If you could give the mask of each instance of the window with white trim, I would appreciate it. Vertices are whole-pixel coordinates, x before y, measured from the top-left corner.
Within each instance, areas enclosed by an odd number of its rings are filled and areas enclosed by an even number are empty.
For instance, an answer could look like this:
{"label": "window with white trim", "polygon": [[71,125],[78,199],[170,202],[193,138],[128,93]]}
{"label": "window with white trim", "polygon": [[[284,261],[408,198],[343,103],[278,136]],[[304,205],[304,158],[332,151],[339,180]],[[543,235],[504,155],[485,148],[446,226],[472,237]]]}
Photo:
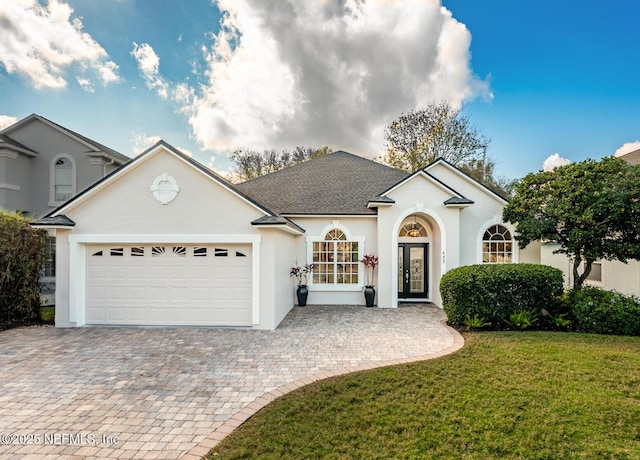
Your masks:
{"label": "window with white trim", "polygon": [[319,284],[348,285],[358,284],[359,278],[359,243],[356,241],[348,241],[344,232],[339,229],[333,229],[326,233],[323,241],[313,241],[312,258],[314,266],[313,273],[313,284]]}
{"label": "window with white trim", "polygon": [[511,263],[513,260],[513,240],[510,232],[505,226],[495,224],[491,226],[485,231],[482,244],[483,252],[483,263]]}
{"label": "window with white trim", "polygon": [[61,157],[55,161],[53,179],[53,197],[55,202],[63,202],[69,199],[74,193],[74,182],[73,178],[74,174],[74,166],[72,162],[69,158]]}
{"label": "window with white trim", "polygon": [[43,269],[44,270],[43,277],[55,277],[55,266],[56,244],[56,236],[47,236],[45,240],[45,251]]}

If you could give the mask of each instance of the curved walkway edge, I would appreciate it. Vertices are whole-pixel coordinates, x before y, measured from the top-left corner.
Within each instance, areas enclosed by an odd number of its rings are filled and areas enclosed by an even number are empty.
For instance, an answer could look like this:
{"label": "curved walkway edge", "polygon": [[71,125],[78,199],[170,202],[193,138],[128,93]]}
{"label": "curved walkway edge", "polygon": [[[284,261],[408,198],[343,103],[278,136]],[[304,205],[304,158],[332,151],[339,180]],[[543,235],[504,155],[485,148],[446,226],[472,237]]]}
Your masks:
{"label": "curved walkway edge", "polygon": [[454,353],[464,346],[464,339],[458,331],[451,327],[443,319],[442,324],[452,336],[453,342],[450,346],[437,352],[426,355],[395,359],[386,361],[378,361],[356,366],[348,366],[303,377],[266,393],[259,397],[232,416],[205,439],[187,453],[181,457],[181,460],[199,460],[231,433],[238,428],[263,408],[276,399],[299,388],[324,379],[377,368],[433,359]]}

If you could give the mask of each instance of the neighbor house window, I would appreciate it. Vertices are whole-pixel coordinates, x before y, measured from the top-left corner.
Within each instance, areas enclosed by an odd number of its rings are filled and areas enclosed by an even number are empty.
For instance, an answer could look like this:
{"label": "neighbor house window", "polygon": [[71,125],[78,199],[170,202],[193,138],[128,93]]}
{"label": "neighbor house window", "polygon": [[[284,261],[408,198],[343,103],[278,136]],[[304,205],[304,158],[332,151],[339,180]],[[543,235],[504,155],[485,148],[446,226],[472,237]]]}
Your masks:
{"label": "neighbor house window", "polygon": [[61,202],[68,200],[72,196],[74,191],[73,180],[74,171],[73,170],[73,164],[69,158],[62,157],[55,160],[54,171],[54,201]]}
{"label": "neighbor house window", "polygon": [[510,231],[505,227],[501,225],[493,225],[485,231],[483,238],[483,263],[511,263],[513,260],[513,243]]}
{"label": "neighbor house window", "polygon": [[591,267],[591,271],[587,277],[587,281],[595,282],[597,283],[601,283],[602,281],[602,263],[600,262],[593,262]]}
{"label": "neighbor house window", "polygon": [[348,241],[344,232],[338,229],[333,229],[325,235],[324,241],[313,241],[313,284],[333,284],[337,285],[358,284],[359,264],[359,243],[356,241]]}
{"label": "neighbor house window", "polygon": [[44,270],[43,277],[55,277],[55,264],[56,242],[56,236],[47,236],[45,240]]}

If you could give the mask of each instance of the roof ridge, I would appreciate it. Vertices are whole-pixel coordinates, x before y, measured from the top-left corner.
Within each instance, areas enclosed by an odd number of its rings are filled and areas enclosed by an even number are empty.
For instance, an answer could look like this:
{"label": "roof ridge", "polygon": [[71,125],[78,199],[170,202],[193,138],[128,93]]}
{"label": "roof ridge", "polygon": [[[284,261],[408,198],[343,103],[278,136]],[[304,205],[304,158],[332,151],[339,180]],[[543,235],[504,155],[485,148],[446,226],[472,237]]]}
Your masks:
{"label": "roof ridge", "polygon": [[343,155],[358,160],[364,161],[374,165],[389,169],[395,171],[403,172],[403,171],[385,164],[377,162],[371,159],[349,152],[342,150],[337,150],[330,153],[313,158],[308,159],[303,161],[263,175],[240,183],[235,185],[245,184],[256,181],[264,178],[271,177],[279,173],[286,171],[290,172],[294,168],[298,168],[304,165],[307,165],[312,162],[316,162],[330,157],[336,155]]}

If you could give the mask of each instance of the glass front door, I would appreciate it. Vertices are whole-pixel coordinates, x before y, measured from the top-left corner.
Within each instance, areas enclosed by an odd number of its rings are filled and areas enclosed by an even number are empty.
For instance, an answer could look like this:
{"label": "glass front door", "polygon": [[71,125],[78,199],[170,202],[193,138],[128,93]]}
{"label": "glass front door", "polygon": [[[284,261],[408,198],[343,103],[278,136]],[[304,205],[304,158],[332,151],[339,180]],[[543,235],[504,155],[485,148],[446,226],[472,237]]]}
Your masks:
{"label": "glass front door", "polygon": [[428,274],[427,259],[427,253],[428,244],[424,243],[400,243],[398,247],[398,295],[400,299],[413,298],[428,298],[428,284],[427,280]]}

